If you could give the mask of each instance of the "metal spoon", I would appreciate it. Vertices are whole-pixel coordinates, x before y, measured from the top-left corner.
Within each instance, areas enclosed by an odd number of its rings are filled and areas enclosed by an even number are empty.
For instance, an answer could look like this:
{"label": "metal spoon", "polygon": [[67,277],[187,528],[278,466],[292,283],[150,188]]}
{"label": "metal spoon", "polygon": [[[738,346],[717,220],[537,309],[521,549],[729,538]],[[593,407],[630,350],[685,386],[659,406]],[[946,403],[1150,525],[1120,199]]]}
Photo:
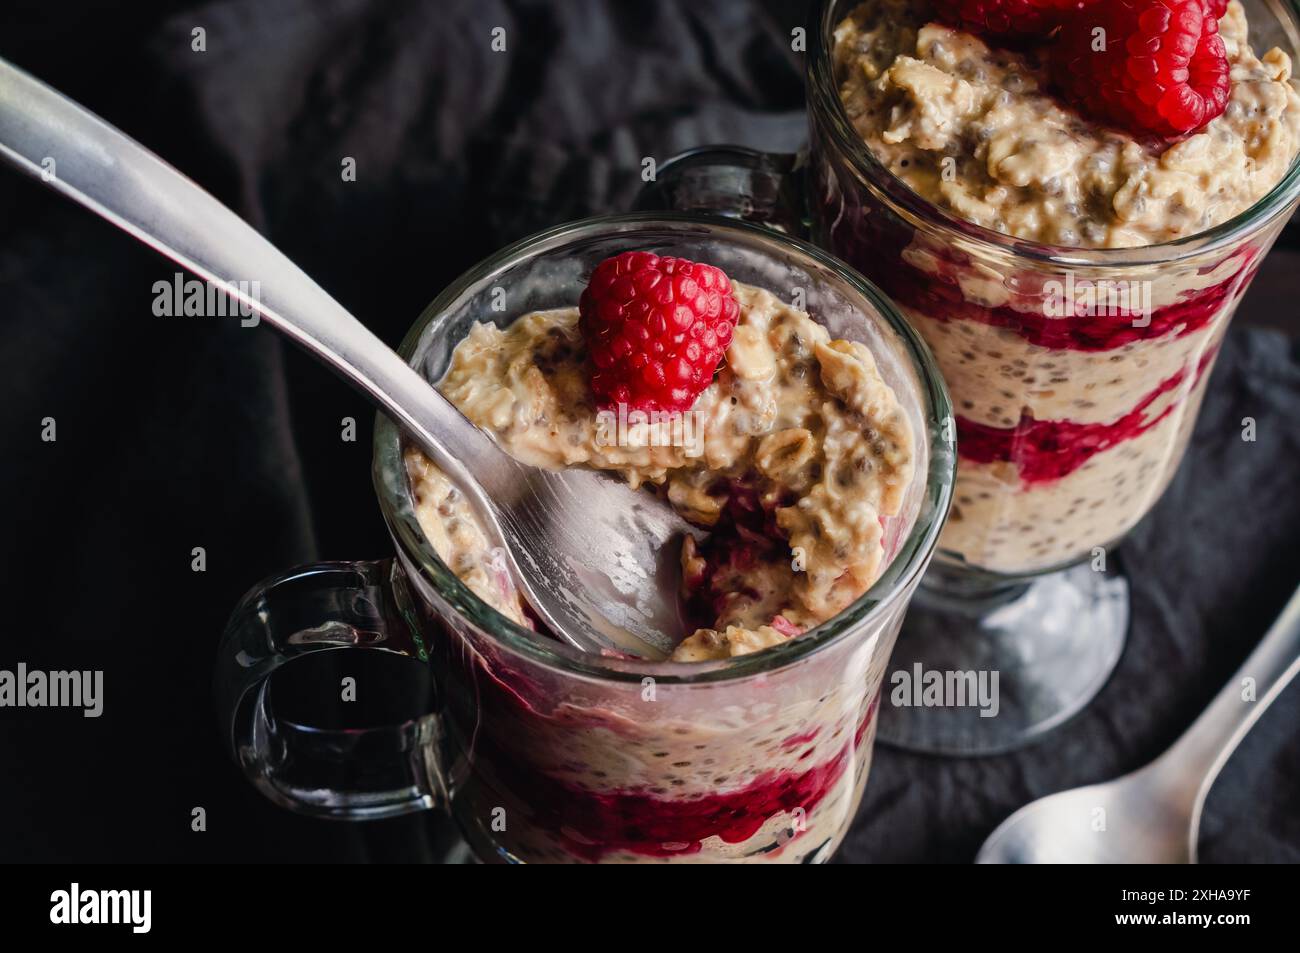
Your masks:
{"label": "metal spoon", "polygon": [[[215,282],[352,383],[398,422],[465,493],[490,531],[503,540],[507,567],[543,623],[568,642],[587,651],[614,650],[658,659],[667,655],[681,636],[674,560],[660,560],[662,550],[689,528],[665,503],[646,493],[637,493],[609,476],[581,470],[545,471],[516,462],[267,240],[201,188],[115,128],[31,76],[0,59],[0,156],[106,219],[204,279]],[[260,281],[259,300],[229,283]]]}
{"label": "metal spoon", "polygon": [[[1152,763],[1115,781],[1064,791],[1032,802],[1003,822],[983,844],[976,863],[1196,863],[1200,819],[1205,799],[1223,765],[1260,716],[1300,670],[1300,593],[1298,589],[1259,645],[1204,712],[1174,745]],[[1248,684],[1255,689],[1253,701],[1242,698]]]}

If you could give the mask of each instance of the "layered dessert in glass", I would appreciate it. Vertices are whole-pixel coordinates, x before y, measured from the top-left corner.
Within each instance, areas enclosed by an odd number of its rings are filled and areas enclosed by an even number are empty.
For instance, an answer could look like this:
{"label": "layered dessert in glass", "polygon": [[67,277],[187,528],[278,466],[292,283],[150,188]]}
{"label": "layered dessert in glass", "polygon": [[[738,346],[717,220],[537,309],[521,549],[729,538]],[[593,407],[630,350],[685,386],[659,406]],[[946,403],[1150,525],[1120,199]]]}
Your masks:
{"label": "layered dessert in glass", "polygon": [[[918,200],[938,211],[932,224],[910,217],[885,190],[846,188],[837,169],[819,169],[820,213],[832,247],[884,287],[932,347],[953,397],[960,462],[954,503],[941,545],[949,561],[1005,575],[1031,574],[1063,566],[1108,547],[1135,524],[1162,493],[1182,456],[1227,322],[1284,219],[1234,236],[1220,233],[1277,186],[1291,168],[1300,144],[1300,104],[1285,51],[1251,48],[1245,9],[1233,0],[1216,20],[1228,76],[1221,114],[1174,137],[1126,127],[1067,96],[1052,63],[1066,55],[1060,37],[983,36],[935,18],[962,5],[870,0],[851,10],[834,31],[833,57],[840,101],[856,135],[910,196],[897,197],[902,208]],[[1083,24],[1106,23],[1114,7],[1078,3]],[[1203,250],[1168,245],[1210,233]],[[1214,3],[1206,5],[1204,33],[1213,33]],[[1000,246],[980,236],[985,229],[1005,237]]]}
{"label": "layered dessert in glass", "polygon": [[[864,342],[834,337],[821,322],[768,290],[721,278],[699,300],[700,274],[685,284],[671,274],[648,278],[640,266],[671,260],[642,253],[605,284],[625,278],[627,299],[642,299],[664,282],[670,338],[673,300],[695,300],[716,315],[718,295],[734,316],[699,337],[723,355],[701,390],[683,394],[662,414],[640,394],[604,387],[622,402],[597,394],[608,359],[593,355],[592,332],[576,307],[527,312],[497,323],[475,322],[456,345],[437,387],[468,417],[520,460],[543,467],[593,467],[664,498],[699,531],[670,556],[681,564],[683,638],[670,661],[705,664],[780,647],[842,613],[863,595],[887,565],[916,516],[917,439],[907,411]],[[506,654],[449,637],[432,648],[442,654],[434,671],[462,670],[447,680],[449,745],[465,769],[455,782],[457,809],[478,851],[530,862],[804,861],[825,859],[844,834],[865,786],[883,666],[901,613],[891,610],[884,630],[856,648],[850,644],[756,679],[657,698],[653,677],[623,693],[594,682],[553,684],[544,670],[519,665]],[[416,517],[440,559],[477,597],[517,625],[540,628],[464,497],[421,451],[408,446],[405,461]]]}

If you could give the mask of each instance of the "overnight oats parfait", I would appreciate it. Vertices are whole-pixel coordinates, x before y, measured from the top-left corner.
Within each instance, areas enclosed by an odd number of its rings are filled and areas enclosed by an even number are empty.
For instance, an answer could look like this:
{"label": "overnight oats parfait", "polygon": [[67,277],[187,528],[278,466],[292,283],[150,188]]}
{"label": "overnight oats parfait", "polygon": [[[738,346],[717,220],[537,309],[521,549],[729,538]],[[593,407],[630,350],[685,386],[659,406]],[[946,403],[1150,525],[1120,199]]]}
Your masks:
{"label": "overnight oats parfait", "polygon": [[897,706],[882,717],[881,738],[906,749],[951,755],[998,753],[1025,745],[1085,708],[1120,661],[1129,620],[1129,580],[1115,546],[1162,496],[1185,451],[1230,318],[1300,197],[1300,101],[1291,71],[1300,27],[1293,5],[1243,0],[823,0],[810,31],[808,194],[816,239],[883,289],[929,346],[951,393],[958,462],[953,500],[937,553],[905,623],[893,671],[997,672],[1001,699],[996,718],[962,704]]}
{"label": "overnight oats parfait", "polygon": [[[876,581],[900,544],[917,466],[917,433],[866,344],[833,336],[821,322],[768,289],[745,285],[708,264],[632,250],[600,262],[575,306],[512,315],[502,324],[475,322],[458,342],[436,387],[467,416],[523,462],[550,468],[585,467],[603,470],[642,492],[659,493],[698,531],[670,556],[681,564],[683,631],[671,662],[705,663],[758,653],[789,643],[848,609]],[[594,684],[547,685],[547,676],[482,647],[470,652],[449,633],[435,669],[461,673],[446,678],[448,744],[463,761],[454,796],[500,855],[527,861],[801,861],[826,858],[843,835],[865,785],[880,683],[899,613],[894,611],[882,632],[860,649],[816,654],[790,671],[747,680],[718,694],[656,696],[653,678],[616,698]],[[444,564],[482,601],[518,625],[540,629],[464,496],[421,451],[407,447],[404,459],[418,524]],[[509,820],[493,827],[494,810]]]}
{"label": "overnight oats parfait", "polygon": [[834,29],[831,54],[838,95],[847,123],[888,176],[864,189],[828,160],[816,169],[819,213],[831,247],[886,289],[933,350],[953,397],[959,464],[955,501],[940,546],[947,561],[1011,576],[1036,573],[1095,556],[1128,531],[1160,497],[1183,455],[1226,325],[1286,215],[1233,232],[1224,226],[1256,205],[1288,175],[1300,146],[1300,105],[1287,52],[1253,43],[1245,8],[1235,0],[953,0],[869,0],[848,10]]}

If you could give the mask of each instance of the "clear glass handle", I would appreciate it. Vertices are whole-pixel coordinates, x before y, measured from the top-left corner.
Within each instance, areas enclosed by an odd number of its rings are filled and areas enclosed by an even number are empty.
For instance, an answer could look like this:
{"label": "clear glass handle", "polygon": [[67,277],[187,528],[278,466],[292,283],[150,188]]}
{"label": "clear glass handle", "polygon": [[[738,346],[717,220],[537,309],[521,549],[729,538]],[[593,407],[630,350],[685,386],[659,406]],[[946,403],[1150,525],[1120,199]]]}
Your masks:
{"label": "clear glass handle", "polygon": [[697,148],[676,155],[659,167],[653,180],[642,189],[636,201],[636,211],[689,211],[740,219],[805,239],[810,231],[805,189],[805,167],[803,154],[767,153],[739,146],[717,145]]}
{"label": "clear glass handle", "polygon": [[251,591],[234,611],[221,640],[214,685],[223,739],[251,782],[272,801],[295,812],[323,818],[351,820],[378,819],[435,807],[445,802],[445,789],[437,763],[438,720],[432,713],[397,725],[377,728],[329,730],[301,725],[275,716],[270,703],[269,676],[284,664],[311,653],[356,648],[393,653],[423,664],[427,656],[418,634],[401,614],[405,580],[393,560],[373,562],[327,562],[303,566],[268,580]]}

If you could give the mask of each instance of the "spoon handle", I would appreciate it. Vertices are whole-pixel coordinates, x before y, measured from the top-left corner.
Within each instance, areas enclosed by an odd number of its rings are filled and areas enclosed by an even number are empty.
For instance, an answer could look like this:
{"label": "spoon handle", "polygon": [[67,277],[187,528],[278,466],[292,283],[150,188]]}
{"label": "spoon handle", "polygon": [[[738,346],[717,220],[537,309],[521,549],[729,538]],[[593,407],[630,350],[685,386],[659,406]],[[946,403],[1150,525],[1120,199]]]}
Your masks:
{"label": "spoon handle", "polygon": [[464,487],[476,485],[470,475],[503,472],[505,455],[416,372],[259,233],[196,184],[129,137],[38,80],[0,59],[0,157],[104,218],[202,278],[214,282],[366,393],[379,407],[415,437],[453,481]]}
{"label": "spoon handle", "polygon": [[[1169,783],[1177,784],[1177,789],[1196,795],[1194,812],[1199,820],[1200,805],[1218,773],[1241,741],[1270,705],[1300,670],[1300,592],[1298,588],[1262,640],[1233,677],[1187,731],[1151,766]],[[1197,825],[1192,826],[1194,839]]]}

